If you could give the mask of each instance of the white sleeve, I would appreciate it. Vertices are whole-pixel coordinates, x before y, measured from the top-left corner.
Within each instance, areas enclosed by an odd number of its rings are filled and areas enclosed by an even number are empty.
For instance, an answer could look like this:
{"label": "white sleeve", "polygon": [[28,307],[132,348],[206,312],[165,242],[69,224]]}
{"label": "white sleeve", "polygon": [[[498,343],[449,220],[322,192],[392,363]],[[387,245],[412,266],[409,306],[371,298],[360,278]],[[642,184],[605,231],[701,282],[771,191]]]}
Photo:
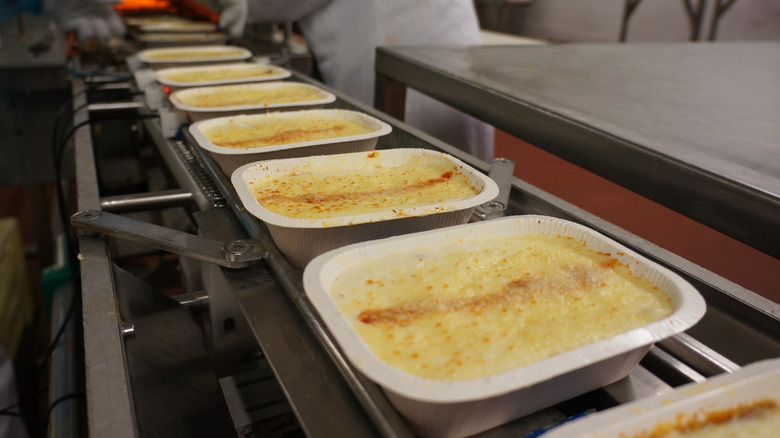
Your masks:
{"label": "white sleeve", "polygon": [[313,11],[329,3],[332,0],[248,0],[249,11],[248,14],[248,23],[254,23],[275,22],[296,21]]}

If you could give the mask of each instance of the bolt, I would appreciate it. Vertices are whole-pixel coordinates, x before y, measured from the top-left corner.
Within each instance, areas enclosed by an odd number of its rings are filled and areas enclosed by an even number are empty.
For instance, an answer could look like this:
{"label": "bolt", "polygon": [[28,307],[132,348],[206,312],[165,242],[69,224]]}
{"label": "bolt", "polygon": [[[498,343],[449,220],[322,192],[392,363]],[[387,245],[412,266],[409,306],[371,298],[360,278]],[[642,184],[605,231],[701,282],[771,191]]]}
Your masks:
{"label": "bolt", "polygon": [[128,325],[123,323],[122,328],[123,339],[126,340],[130,340],[135,338],[135,329],[134,324],[132,324]]}
{"label": "bolt", "polygon": [[102,212],[97,210],[87,210],[85,211],[79,213],[79,214],[82,219],[90,220],[98,218],[102,215]]}
{"label": "bolt", "polygon": [[489,201],[482,204],[481,205],[482,208],[488,211],[494,212],[498,212],[504,210],[505,207],[503,203],[496,201]]}
{"label": "bolt", "polygon": [[241,255],[250,252],[253,248],[253,244],[249,242],[240,240],[235,240],[237,241],[232,241],[228,243],[224,246],[224,250],[231,254],[236,255]]}

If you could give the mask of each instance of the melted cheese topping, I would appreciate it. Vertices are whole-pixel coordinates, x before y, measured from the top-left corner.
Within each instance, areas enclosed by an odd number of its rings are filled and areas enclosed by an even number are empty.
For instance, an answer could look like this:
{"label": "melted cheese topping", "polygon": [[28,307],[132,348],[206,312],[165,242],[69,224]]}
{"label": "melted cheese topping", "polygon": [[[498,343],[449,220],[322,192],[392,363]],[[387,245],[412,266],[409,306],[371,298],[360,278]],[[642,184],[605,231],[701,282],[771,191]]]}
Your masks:
{"label": "melted cheese topping", "polygon": [[[304,219],[322,219],[441,204],[450,201],[459,201],[475,196],[479,192],[451,162],[434,156],[420,156],[395,166],[383,166],[378,162],[372,165],[368,164],[356,169],[333,168],[303,169],[290,173],[271,177],[251,184],[251,191],[262,207],[282,216]],[[367,157],[378,156],[379,152],[373,152]]]}
{"label": "melted cheese topping", "polygon": [[554,235],[529,235],[510,237],[478,237],[371,258],[345,269],[331,284],[330,294],[370,349],[388,364],[414,375],[440,380],[458,380],[483,378],[532,363],[639,327],[670,315],[673,311],[669,298],[652,284],[631,274],[629,268],[608,255],[593,251],[573,239]]}
{"label": "melted cheese topping", "polygon": [[216,28],[215,24],[209,23],[198,22],[176,21],[170,21],[166,22],[148,23],[141,26],[143,31],[147,29],[159,31],[210,31]]}
{"label": "melted cheese topping", "polygon": [[206,58],[211,59],[234,58],[234,57],[243,56],[246,52],[240,49],[227,47],[223,48],[186,50],[180,48],[174,49],[154,49],[146,52],[145,55],[148,59],[155,60],[183,60],[204,59]]}
{"label": "melted cheese topping", "polygon": [[225,38],[223,35],[215,33],[211,34],[178,33],[147,33],[139,37],[140,40],[154,42],[158,41],[161,42],[205,42],[211,40],[224,40]]}
{"label": "melted cheese topping", "polygon": [[219,67],[212,67],[194,68],[183,71],[176,71],[162,72],[160,76],[168,80],[183,83],[198,83],[240,79],[250,79],[267,77],[275,74],[275,70],[267,66],[252,64],[247,64],[247,66]]}
{"label": "melted cheese topping", "polygon": [[325,97],[323,93],[314,88],[291,84],[286,84],[281,86],[265,88],[239,85],[231,86],[206,88],[189,93],[177,92],[176,94],[181,102],[189,107],[214,108],[242,106],[265,106],[276,104],[321,100]]}
{"label": "melted cheese topping", "polygon": [[183,22],[188,22],[188,20],[181,17],[173,16],[169,17],[149,17],[127,18],[126,21],[128,25],[140,26],[150,24],[178,23]]}
{"label": "melted cheese topping", "polygon": [[368,133],[372,130],[358,123],[344,119],[323,117],[318,118],[306,117],[295,118],[270,116],[251,120],[230,119],[224,123],[210,126],[203,130],[203,134],[209,141],[218,146],[230,148],[255,148],[351,136]]}
{"label": "melted cheese topping", "polygon": [[[730,408],[714,410],[704,410],[693,415],[679,414],[674,420],[656,425],[653,430],[632,435],[629,438],[695,438],[777,437],[780,432],[780,408],[775,400],[764,399],[749,403],[741,404]],[[625,434],[621,436],[628,438]]]}

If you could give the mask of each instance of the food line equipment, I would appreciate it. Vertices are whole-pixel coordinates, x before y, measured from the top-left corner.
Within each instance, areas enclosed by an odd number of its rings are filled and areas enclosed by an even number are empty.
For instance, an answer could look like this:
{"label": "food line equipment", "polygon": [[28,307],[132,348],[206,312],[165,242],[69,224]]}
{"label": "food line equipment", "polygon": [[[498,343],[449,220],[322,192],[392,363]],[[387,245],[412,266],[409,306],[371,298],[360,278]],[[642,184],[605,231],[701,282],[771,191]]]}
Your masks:
{"label": "food line equipment", "polygon": [[[309,436],[411,436],[407,425],[391,406],[380,388],[353,368],[306,297],[301,284],[301,271],[291,267],[270,239],[264,225],[244,210],[229,180],[212,159],[197,146],[186,129],[171,129],[171,122],[180,121],[161,98],[157,84],[143,79],[142,66],[131,56],[127,67],[136,79],[125,83],[128,91],[125,101],[100,104],[101,84],[73,79],[73,126],[91,119],[120,137],[132,128],[139,160],[154,161],[166,177],[155,192],[107,196],[101,186],[101,137],[81,128],[74,133],[78,210],[72,219],[79,231],[89,436],[227,436],[234,431],[241,436],[259,436],[299,429]],[[692,330],[657,344],[627,378],[603,388],[480,434],[487,437],[519,436],[593,409],[602,409],[669,390],[674,386],[737,370],[745,364],[780,355],[780,307],[767,300],[518,179],[512,177],[504,215],[539,214],[567,219],[589,226],[678,273],[697,288],[709,303],[706,316]],[[168,297],[115,263],[117,243],[129,238],[206,263],[187,264],[204,278],[202,288]],[[394,147],[429,148],[444,151],[487,173],[491,166],[298,73],[287,80],[317,84],[338,96],[329,107],[360,110],[393,125],[392,133],[379,139],[378,149]],[[121,212],[147,213],[184,205],[197,235],[164,224],[156,213],[149,214],[158,224],[121,216]],[[126,121],[114,126],[100,119],[110,113],[144,117],[139,121]]]}

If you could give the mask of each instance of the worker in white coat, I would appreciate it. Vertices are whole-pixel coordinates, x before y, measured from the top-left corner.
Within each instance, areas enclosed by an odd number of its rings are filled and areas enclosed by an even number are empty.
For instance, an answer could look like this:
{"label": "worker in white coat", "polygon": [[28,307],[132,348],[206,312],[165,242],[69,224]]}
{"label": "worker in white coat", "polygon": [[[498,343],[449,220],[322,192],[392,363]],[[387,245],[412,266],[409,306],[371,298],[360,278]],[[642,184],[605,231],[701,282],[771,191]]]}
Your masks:
{"label": "worker in white coat", "polygon": [[[374,67],[376,46],[439,46],[446,47],[480,45],[479,26],[472,0],[219,0],[223,9],[219,25],[234,37],[240,35],[246,23],[293,21],[297,22],[316,61],[325,83],[369,105],[373,103],[375,74]],[[439,139],[486,161],[493,160],[493,127],[412,90],[408,90],[406,97],[405,122]]]}

